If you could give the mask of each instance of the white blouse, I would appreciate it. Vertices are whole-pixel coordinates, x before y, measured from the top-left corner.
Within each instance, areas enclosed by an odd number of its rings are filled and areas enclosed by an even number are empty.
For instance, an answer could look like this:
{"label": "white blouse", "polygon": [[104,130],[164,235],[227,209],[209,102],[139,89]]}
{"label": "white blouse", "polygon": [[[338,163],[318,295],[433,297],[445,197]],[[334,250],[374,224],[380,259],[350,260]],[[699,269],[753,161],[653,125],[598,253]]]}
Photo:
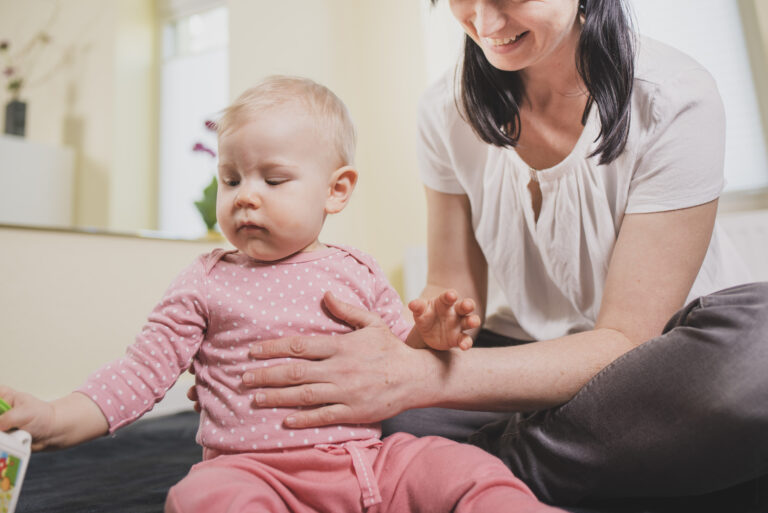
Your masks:
{"label": "white blouse", "polygon": [[[601,128],[597,108],[592,109],[582,133],[571,153],[556,166],[536,172],[543,198],[539,218],[535,222],[528,185],[530,169],[513,148],[501,148],[482,142],[462,118],[456,106],[453,70],[424,93],[419,108],[419,161],[421,177],[426,186],[439,192],[468,195],[475,236],[486,258],[492,280],[504,294],[501,307],[487,318],[485,327],[508,336],[532,340],[549,339],[593,328],[599,311],[610,257],[625,214],[664,211],[699,205],[718,198],[723,188],[725,118],[722,102],[712,76],[694,60],[676,50],[647,38],[640,38],[632,96],[630,133],[623,153],[611,163],[599,166],[597,157],[589,158]],[[690,299],[749,280],[746,270],[717,226],[705,259],[689,295]]]}

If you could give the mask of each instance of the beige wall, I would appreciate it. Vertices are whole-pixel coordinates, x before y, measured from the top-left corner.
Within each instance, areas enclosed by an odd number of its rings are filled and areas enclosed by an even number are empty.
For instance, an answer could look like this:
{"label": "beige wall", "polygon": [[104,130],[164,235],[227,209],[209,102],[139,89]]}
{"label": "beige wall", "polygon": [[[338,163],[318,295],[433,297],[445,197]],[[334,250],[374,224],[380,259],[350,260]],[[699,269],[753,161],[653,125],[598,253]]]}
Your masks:
{"label": "beige wall", "polygon": [[[11,41],[11,56],[42,29],[52,37],[50,43],[19,61],[29,81],[20,98],[28,103],[27,138],[40,142],[73,147],[76,156],[75,217],[77,225],[116,229],[152,228],[155,224],[156,126],[156,91],[154,9],[154,0],[0,0],[0,37]],[[9,97],[4,88],[0,90],[0,105],[4,105]]]}
{"label": "beige wall", "polygon": [[[358,162],[361,180],[348,210],[330,220],[322,236],[325,240],[352,244],[375,255],[398,287],[402,256],[406,246],[423,243],[425,231],[423,194],[416,175],[415,152],[415,114],[417,98],[426,85],[425,63],[420,5],[412,0],[368,1],[328,0],[282,0],[278,2],[228,0],[231,24],[230,63],[232,97],[270,73],[288,73],[306,75],[331,87],[348,105],[359,129]],[[22,95],[29,105],[28,139],[74,147],[76,158],[75,224],[117,230],[154,229],[156,217],[157,60],[157,28],[154,0],[58,0],[0,0],[0,34],[7,34],[14,44],[28,40],[38,29],[47,28],[53,42],[42,52],[34,70],[45,76],[31,84]],[[48,27],[45,21],[54,4],[62,7]],[[294,43],[299,36],[306,44]]]}
{"label": "beige wall", "polygon": [[9,228],[0,227],[0,314],[3,329],[0,339],[0,383],[16,387],[47,399],[57,397],[78,386],[88,374],[103,364],[124,354],[125,347],[134,340],[149,313],[173,278],[198,255],[221,244]]}
{"label": "beige wall", "polygon": [[[375,255],[397,287],[404,248],[412,244],[421,244],[425,237],[423,194],[415,170],[415,114],[417,97],[426,85],[425,61],[417,0],[284,0],[278,1],[228,0],[231,19],[231,96],[269,73],[303,74],[331,86],[348,105],[358,125],[360,184],[348,209],[327,224],[324,239],[353,244]],[[0,228],[0,319],[4,328],[0,344],[1,380],[49,398],[75,387],[96,366],[121,354],[170,280],[193,256],[209,249],[210,244]],[[155,165],[154,120],[153,64],[134,50],[153,43],[151,0],[67,0],[51,31],[55,41],[38,64],[40,70],[51,70],[29,88],[25,96],[30,101],[29,137],[44,142],[72,145],[78,153],[78,221],[84,224],[132,228],[151,226]],[[0,0],[0,33],[14,40],[38,30],[39,12],[53,3],[46,0]],[[762,48],[762,70],[768,69],[768,1],[744,0],[761,31],[751,48]],[[138,89],[137,101],[125,97]],[[311,43],[294,45],[296,38]],[[0,90],[0,103],[7,99]]]}
{"label": "beige wall", "polygon": [[761,116],[765,138],[768,147],[768,0],[739,0],[739,7],[744,28],[744,32],[754,79],[758,102],[761,108]]}
{"label": "beige wall", "polygon": [[360,172],[359,185],[347,210],[329,220],[323,234],[325,240],[354,245],[374,255],[395,284],[400,287],[400,269],[405,248],[413,244],[422,244],[425,239],[425,209],[422,189],[417,176],[415,151],[416,129],[415,113],[419,95],[426,86],[425,60],[421,25],[421,6],[415,0],[362,1],[330,0],[282,0],[278,2],[255,2],[251,0],[229,0],[230,24],[230,85],[232,98],[268,74],[283,73],[307,76],[326,85],[336,92],[348,106],[358,129],[357,165]]}

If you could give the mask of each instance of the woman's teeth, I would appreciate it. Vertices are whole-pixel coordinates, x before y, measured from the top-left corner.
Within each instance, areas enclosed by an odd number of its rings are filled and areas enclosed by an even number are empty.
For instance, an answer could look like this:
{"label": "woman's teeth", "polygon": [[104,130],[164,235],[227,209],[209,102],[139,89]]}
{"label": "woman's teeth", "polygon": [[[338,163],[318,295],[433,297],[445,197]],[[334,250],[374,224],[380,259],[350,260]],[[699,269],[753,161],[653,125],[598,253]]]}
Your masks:
{"label": "woman's teeth", "polygon": [[509,44],[514,42],[521,38],[526,32],[519,34],[512,38],[504,38],[500,39],[492,38],[482,38],[486,40],[485,41],[494,46],[500,46]]}

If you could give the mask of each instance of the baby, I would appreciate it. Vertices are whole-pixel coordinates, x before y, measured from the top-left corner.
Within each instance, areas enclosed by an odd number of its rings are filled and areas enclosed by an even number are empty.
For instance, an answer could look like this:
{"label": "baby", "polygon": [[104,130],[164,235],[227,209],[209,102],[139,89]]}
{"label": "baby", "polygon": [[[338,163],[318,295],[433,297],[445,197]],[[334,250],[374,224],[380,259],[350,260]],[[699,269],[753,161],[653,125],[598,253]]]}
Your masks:
{"label": "baby", "polygon": [[[95,372],[78,391],[50,403],[2,386],[0,393],[14,408],[0,416],[0,431],[19,427],[32,433],[35,449],[69,446],[113,431],[140,418],[160,400],[182,372],[193,366],[201,413],[197,441],[203,446],[203,461],[168,492],[166,512],[313,511],[343,512],[352,511],[554,511],[541,503],[499,460],[477,448],[436,437],[417,438],[401,432],[381,441],[379,424],[329,426],[309,429],[291,429],[282,422],[292,409],[258,409],[251,391],[242,385],[242,373],[257,364],[247,358],[251,343],[285,336],[342,333],[352,330],[322,310],[323,296],[330,293],[351,304],[376,312],[395,334],[414,347],[469,349],[472,340],[463,332],[480,324],[471,301],[450,291],[430,301],[416,301],[412,306],[416,323],[414,329],[403,319],[401,301],[371,257],[353,248],[321,243],[318,238],[326,216],[343,210],[359,177],[353,166],[355,130],[343,103],[326,88],[307,79],[273,76],[241,95],[224,113],[218,124],[219,152],[217,215],[221,230],[235,250],[216,250],[200,257],[174,280],[126,355]],[[281,358],[257,363],[269,367]]]}

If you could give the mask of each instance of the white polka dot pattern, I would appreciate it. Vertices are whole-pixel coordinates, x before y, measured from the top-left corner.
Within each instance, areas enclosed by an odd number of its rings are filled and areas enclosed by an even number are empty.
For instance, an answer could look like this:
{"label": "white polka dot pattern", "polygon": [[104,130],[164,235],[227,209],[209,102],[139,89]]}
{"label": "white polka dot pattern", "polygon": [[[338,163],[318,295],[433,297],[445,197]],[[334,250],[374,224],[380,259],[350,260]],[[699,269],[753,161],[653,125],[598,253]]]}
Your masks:
{"label": "white polka dot pattern", "polygon": [[198,393],[203,411],[198,436],[200,445],[224,452],[285,448],[369,438],[380,435],[378,425],[334,426],[316,429],[290,430],[283,427],[282,421],[293,409],[260,409],[255,407],[253,391],[242,386],[242,372],[260,365],[271,366],[285,360],[254,361],[248,357],[250,345],[259,341],[295,335],[325,335],[347,333],[351,328],[326,315],[321,306],[322,296],[329,290],[344,301],[376,312],[402,340],[411,328],[401,316],[402,302],[373,259],[353,248],[333,246],[318,251],[298,254],[277,263],[262,264],[236,252],[220,250],[202,256],[175,279],[125,356],[95,372],[79,390],[92,398],[101,408],[109,422],[111,432],[137,419],[161,399],[180,374],[193,365],[197,375]]}

